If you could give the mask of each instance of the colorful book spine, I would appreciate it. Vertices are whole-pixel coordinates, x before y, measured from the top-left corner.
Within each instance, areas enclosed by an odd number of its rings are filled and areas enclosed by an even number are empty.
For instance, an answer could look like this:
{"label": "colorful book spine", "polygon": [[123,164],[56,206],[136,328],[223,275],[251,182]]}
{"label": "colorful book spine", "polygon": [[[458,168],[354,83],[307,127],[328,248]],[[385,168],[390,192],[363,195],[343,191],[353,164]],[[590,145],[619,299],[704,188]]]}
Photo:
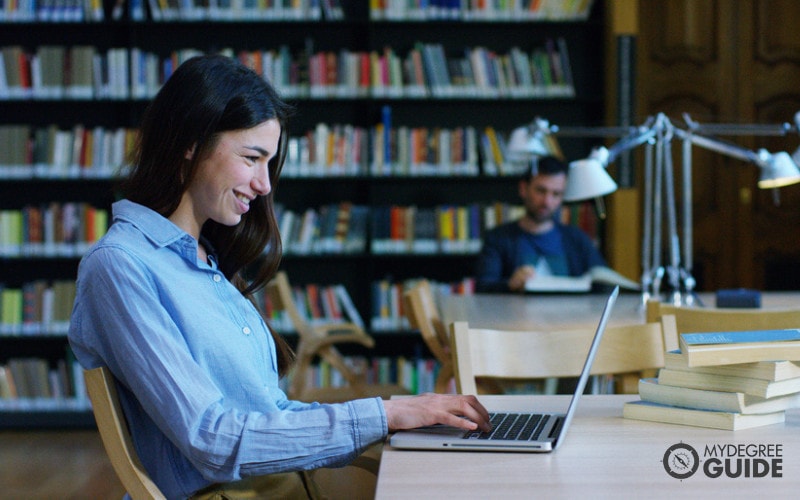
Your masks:
{"label": "colorful book spine", "polygon": [[75,293],[75,282],[70,280],[58,280],[51,282],[38,280],[24,283],[19,288],[9,287],[1,287],[0,292],[0,335],[35,335],[42,336],[65,335],[68,329],[69,315],[73,304]]}
{"label": "colorful book spine", "polygon": [[479,1],[439,0],[426,0],[417,2],[394,1],[383,2],[379,1],[370,2],[370,19],[374,20],[403,22],[414,21],[439,21],[488,22],[577,21],[586,20],[590,14],[594,0],[558,1],[533,0],[519,1]]}
{"label": "colorful book spine", "polygon": [[[286,46],[237,51],[225,49],[222,53],[236,58],[272,82],[280,93],[287,98],[346,99],[367,97],[396,99],[425,97],[448,98],[552,98],[575,97],[566,39],[546,39],[543,46],[533,48],[527,53],[515,46],[504,54],[479,46],[466,48],[458,54],[449,53],[440,43],[419,43],[403,54],[388,46],[381,51],[355,52],[344,49],[337,51],[315,51],[311,39],[302,49]],[[2,47],[2,82],[0,86],[0,99],[141,99],[151,98],[180,63],[201,52],[195,49],[176,50],[165,57],[136,47],[103,49],[88,45],[67,47],[44,45],[34,49],[12,46]],[[160,9],[161,14],[167,19],[169,10]]]}
{"label": "colorful book spine", "polygon": [[88,204],[71,202],[63,203],[52,202],[41,206],[27,206],[20,210],[0,210],[0,256],[11,257],[75,257],[83,255],[90,246],[105,234],[108,228],[108,214],[106,210],[97,208]]}

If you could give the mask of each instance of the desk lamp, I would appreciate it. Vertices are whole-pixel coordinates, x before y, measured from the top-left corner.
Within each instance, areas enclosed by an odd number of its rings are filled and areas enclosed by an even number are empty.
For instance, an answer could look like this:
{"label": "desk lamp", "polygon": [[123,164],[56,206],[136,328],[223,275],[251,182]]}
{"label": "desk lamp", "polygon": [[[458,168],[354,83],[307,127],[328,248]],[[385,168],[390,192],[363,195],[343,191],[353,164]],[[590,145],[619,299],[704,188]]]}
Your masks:
{"label": "desk lamp", "polygon": [[[699,125],[684,113],[685,129],[677,127],[663,112],[649,118],[640,127],[588,127],[560,128],[538,118],[532,125],[522,131],[516,143],[517,150],[526,154],[548,154],[543,138],[550,134],[572,137],[622,137],[619,141],[607,149],[603,147],[593,149],[588,158],[571,162],[568,184],[564,196],[565,203],[593,199],[602,201],[601,197],[616,191],[617,185],[605,169],[624,152],[644,145],[644,200],[642,252],[642,301],[661,294],[661,281],[666,275],[672,289],[672,302],[678,305],[695,305],[695,281],[692,275],[692,224],[691,147],[697,146],[751,163],[761,170],[757,187],[764,189],[777,188],[800,182],[800,148],[791,156],[786,152],[771,153],[764,149],[755,151],[718,139],[713,135],[785,135],[791,131],[800,131],[800,111],[795,116],[795,125]],[[681,252],[675,198],[671,142],[674,136],[683,141],[682,156],[682,226],[683,252]],[[669,265],[662,267],[662,219],[666,219],[669,250]]]}
{"label": "desk lamp", "polygon": [[513,161],[526,161],[530,160],[532,156],[545,156],[553,153],[547,145],[547,140],[546,136],[551,133],[550,125],[547,120],[537,117],[530,125],[516,128],[512,132],[510,136],[508,145],[509,157]]}
{"label": "desk lamp", "polygon": [[[571,162],[569,170],[569,181],[566,187],[563,198],[565,202],[572,202],[590,199],[595,199],[598,204],[598,212],[602,218],[605,214],[602,208],[602,197],[617,190],[617,184],[607,172],[607,166],[617,159],[624,152],[634,148],[652,139],[655,133],[653,127],[646,125],[640,128],[626,131],[627,135],[609,148],[602,146],[593,149],[589,157]],[[584,131],[580,129],[566,129],[560,130],[556,128],[554,132],[570,136],[587,135],[591,130]],[[626,129],[615,129],[605,128],[605,132],[612,134]]]}
{"label": "desk lamp", "polygon": [[[694,145],[754,164],[761,170],[757,186],[762,189],[774,189],[775,202],[778,203],[778,188],[800,182],[800,170],[795,162],[787,152],[770,153],[765,149],[753,151],[712,136],[715,135],[784,135],[793,129],[789,124],[771,125],[732,125],[728,124],[702,125],[692,120],[688,114],[684,113],[683,117],[687,126],[685,130],[675,126],[674,132],[683,142],[682,165],[683,188],[682,192],[683,206],[683,231],[684,249],[683,264],[688,273],[693,266],[692,197],[692,166],[691,149]],[[684,283],[687,293],[685,299],[688,305],[692,305],[693,289],[696,281],[688,274]],[[794,118],[798,119],[799,112]]]}
{"label": "desk lamp", "polygon": [[[794,117],[798,125],[793,128],[787,124],[775,125],[699,125],[684,114],[687,129],[678,128],[662,113],[647,119],[646,123],[610,148],[607,154],[601,148],[595,149],[587,160],[595,159],[604,167],[611,163],[623,152],[646,144],[644,172],[644,219],[642,253],[642,280],[643,300],[660,295],[662,278],[667,277],[672,288],[672,302],[678,305],[694,305],[696,282],[691,273],[693,264],[692,233],[691,149],[694,145],[749,162],[761,170],[758,187],[764,189],[780,187],[800,182],[800,171],[792,156],[785,152],[771,153],[764,149],[753,151],[715,138],[711,134],[784,135],[790,131],[800,129],[800,112]],[[683,140],[682,173],[682,225],[683,253],[678,232],[673,174],[671,141],[674,136]],[[576,177],[565,195],[565,200],[576,201],[589,198],[590,189],[580,186],[583,177]],[[669,265],[662,267],[662,217],[666,220],[669,251]],[[800,160],[800,147],[794,157]]]}

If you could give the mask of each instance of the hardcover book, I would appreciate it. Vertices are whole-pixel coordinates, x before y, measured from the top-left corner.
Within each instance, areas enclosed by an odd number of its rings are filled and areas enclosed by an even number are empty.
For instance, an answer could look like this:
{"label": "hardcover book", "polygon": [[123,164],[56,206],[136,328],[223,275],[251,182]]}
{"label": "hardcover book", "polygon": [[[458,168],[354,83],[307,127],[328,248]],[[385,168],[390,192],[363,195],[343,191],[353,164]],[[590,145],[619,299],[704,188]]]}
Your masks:
{"label": "hardcover book", "polygon": [[800,406],[800,394],[796,393],[767,399],[738,392],[717,391],[697,389],[659,384],[657,379],[653,378],[639,380],[639,392],[641,400],[659,404],[689,408],[747,414],[756,414],[776,412]]}
{"label": "hardcover book", "polygon": [[735,392],[739,392],[764,398],[771,398],[800,392],[800,378],[796,378],[778,381],[770,381],[745,377],[730,376],[669,369],[664,368],[659,371],[658,380],[659,384],[707,390]]}
{"label": "hardcover book", "polygon": [[682,408],[658,404],[645,401],[632,401],[624,404],[623,413],[624,418],[693,426],[729,430],[738,430],[780,423],[785,422],[785,413],[781,411],[772,413],[747,415],[739,413]]}
{"label": "hardcover book", "polygon": [[777,361],[764,361],[748,363],[740,363],[727,365],[705,366],[689,367],[685,358],[678,349],[664,353],[665,368],[702,373],[754,378],[772,381],[777,381],[800,377],[800,363],[792,361],[781,360]]}
{"label": "hardcover book", "polygon": [[784,329],[782,330],[763,330],[693,333],[682,333],[679,337],[679,343],[681,351],[686,357],[687,365],[691,367],[725,365],[752,362],[780,360],[789,360],[796,361],[800,360],[800,329]]}

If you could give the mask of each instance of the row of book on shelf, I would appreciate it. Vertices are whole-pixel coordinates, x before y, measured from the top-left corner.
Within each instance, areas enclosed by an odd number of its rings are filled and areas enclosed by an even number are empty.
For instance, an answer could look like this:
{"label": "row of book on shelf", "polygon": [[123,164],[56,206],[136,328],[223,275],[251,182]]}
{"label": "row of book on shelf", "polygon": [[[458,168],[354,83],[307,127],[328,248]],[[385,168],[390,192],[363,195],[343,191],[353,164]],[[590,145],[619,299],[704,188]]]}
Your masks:
{"label": "row of book on shelf", "polygon": [[345,17],[340,0],[276,0],[269,2],[260,2],[252,0],[149,0],[145,4],[145,0],[128,0],[130,20],[139,21],[147,20],[158,21],[322,21],[342,21]]}
{"label": "row of book on shelf", "polygon": [[[416,284],[420,278],[395,281],[388,277],[371,282],[370,289],[372,307],[369,313],[369,325],[366,324],[361,314],[354,304],[345,286],[341,284],[331,284],[325,285],[314,283],[292,286],[293,298],[299,312],[310,324],[351,323],[374,332],[393,332],[406,330],[410,328],[403,309],[402,295]],[[256,296],[256,303],[273,328],[282,333],[293,333],[294,327],[290,318],[281,311],[277,311],[271,304],[269,296],[260,291]],[[475,289],[474,279],[468,276],[454,282],[443,282],[429,281],[436,297],[455,294],[473,294]]]}
{"label": "row of book on shelf", "polygon": [[60,359],[52,361],[36,357],[12,357],[0,363],[0,409],[47,409],[56,404],[62,407],[70,405],[79,408],[88,408],[89,404],[85,388],[82,368],[75,360],[68,347],[65,356]]}
{"label": "row of book on shelf", "polygon": [[[421,206],[387,205],[368,206],[342,201],[300,211],[290,210],[280,203],[275,205],[285,255],[359,254],[368,252],[375,255],[392,254],[474,254],[480,250],[483,233],[499,224],[519,218],[523,209],[520,205],[497,202],[485,204]],[[52,202],[37,205],[27,205],[20,209],[0,209],[0,257],[15,258],[72,258],[81,256],[108,231],[109,211],[84,202]],[[590,204],[584,203],[561,207],[561,222],[579,226],[592,238],[598,240],[598,225]]]}
{"label": "row of book on shelf", "polygon": [[[350,125],[320,123],[301,135],[293,135],[289,138],[287,157],[282,173],[283,177],[416,176],[505,176],[518,175],[526,169],[526,162],[517,160],[508,147],[508,135],[487,125],[481,132],[471,126],[451,128],[435,127],[412,127],[391,124],[391,109],[383,109],[384,120],[369,129]],[[0,125],[0,179],[55,179],[110,178],[126,175],[129,159],[134,147],[137,130],[123,127],[112,129],[100,126],[88,127],[79,123],[66,130],[54,124],[42,127],[26,124]],[[548,153],[558,157],[564,157],[557,140],[548,140]]]}
{"label": "row of book on shelf", "polygon": [[[381,356],[368,358],[363,356],[345,356],[344,360],[356,373],[364,375],[366,384],[396,384],[408,389],[410,393],[415,394],[435,391],[435,381],[440,369],[439,363],[434,359],[423,357],[408,358],[403,356]],[[338,370],[330,365],[327,361],[322,360],[313,366],[307,380],[309,388],[334,387],[339,387],[347,385],[346,381]],[[280,381],[282,388],[286,391],[291,381],[291,374]]]}
{"label": "row of book on shelf", "polygon": [[[447,54],[442,44],[417,42],[405,55],[398,55],[391,47],[369,51],[316,51],[310,41],[302,48],[294,50],[285,44],[278,48],[241,51],[225,48],[218,52],[241,61],[269,80],[285,98],[357,98],[370,97],[393,98],[457,97],[466,98],[549,98],[574,96],[574,86],[566,41],[562,38],[547,39],[542,46],[526,51],[514,46],[505,54],[482,47],[466,47],[456,53]],[[192,48],[176,50],[166,57],[134,47],[102,49],[87,45],[43,45],[31,50],[18,44],[0,48],[0,99],[147,99],[152,97],[183,61],[203,52]]]}
{"label": "row of book on shelf", "polygon": [[343,20],[344,14],[339,0],[277,0],[269,2],[257,2],[250,0],[117,0],[108,13],[102,0],[21,0],[15,1],[5,0],[0,2],[0,22],[48,22],[59,23],[82,22],[102,22],[108,18],[118,20],[128,17],[131,21],[202,21],[302,21]]}
{"label": "row of book on shelf", "polygon": [[658,373],[657,378],[640,379],[639,384],[640,400],[626,403],[622,414],[627,418],[732,430],[742,429],[784,422],[786,410],[800,407],[800,330],[795,329],[679,334],[680,350],[665,352],[665,366]]}
{"label": "row of book on shelf", "polygon": [[383,109],[384,119],[371,129],[349,125],[319,123],[300,137],[290,137],[286,161],[282,172],[283,176],[294,177],[355,176],[477,176],[480,172],[480,146],[489,145],[488,141],[480,142],[484,134],[480,136],[475,127],[458,127],[454,128],[391,126],[391,108],[387,106]]}
{"label": "row of book on shelf", "polygon": [[[371,282],[371,318],[370,327],[374,332],[407,330],[409,325],[406,315],[402,298],[404,293],[414,287],[419,279],[410,279],[399,281],[395,281],[389,277]],[[452,295],[470,295],[475,293],[475,279],[468,275],[456,281],[444,282],[429,281],[434,296],[437,303],[441,301],[443,296]],[[471,274],[467,269],[466,273]]]}
{"label": "row of book on shelf", "polygon": [[28,205],[19,210],[11,209],[0,210],[0,257],[78,257],[84,254],[88,248],[106,233],[110,222],[108,210],[96,207],[84,202],[54,202],[38,205]]}
{"label": "row of book on shelf", "polygon": [[71,312],[76,292],[75,280],[56,280],[50,281],[41,279],[23,283],[19,288],[0,285],[0,335],[7,336],[17,335],[60,336],[65,335],[68,331]]}
{"label": "row of book on shelf", "polygon": [[89,128],[81,124],[76,124],[70,129],[62,129],[54,124],[43,127],[35,127],[25,124],[0,125],[0,179],[31,179],[110,178],[122,175],[135,140],[136,129],[120,127],[113,129],[99,126]]}
{"label": "row of book on shelf", "polygon": [[52,22],[56,23],[87,22],[102,22],[105,18],[105,14],[102,0],[37,0],[1,0],[0,5],[0,23],[7,22]]}
{"label": "row of book on shelf", "polygon": [[[52,280],[38,279],[24,283],[19,287],[0,285],[0,336],[62,336],[67,333],[76,287],[74,280]],[[308,283],[303,285],[294,285],[292,293],[300,314],[311,323],[350,322],[367,329],[362,315],[356,307],[344,285]],[[417,280],[392,281],[390,277],[372,282],[371,289],[373,305],[370,320],[370,328],[374,330],[403,330],[409,328],[402,307],[402,295]],[[294,330],[291,320],[271,306],[269,299],[262,291],[256,295],[256,302],[272,326],[281,332],[290,333]],[[448,294],[469,294],[474,292],[474,279],[466,277],[456,282],[448,283],[432,283],[437,295]]]}
{"label": "row of book on shelf", "polygon": [[[301,212],[290,210],[281,204],[277,205],[276,215],[283,241],[284,251],[287,255],[346,254],[370,253],[375,255],[396,254],[475,254],[481,249],[483,233],[498,225],[519,218],[523,212],[523,206],[500,202],[462,205],[448,204],[431,207],[410,205],[391,205],[365,206],[346,201],[324,205],[318,209],[310,207]],[[591,204],[582,203],[561,207],[560,218],[563,223],[578,226],[591,238],[599,243],[598,225]]]}
{"label": "row of book on shelf", "polygon": [[399,21],[433,21],[438,20],[461,21],[512,21],[516,22],[539,21],[578,21],[587,19],[594,0],[511,0],[505,1],[463,0],[373,0],[370,3],[370,18],[374,20]]}
{"label": "row of book on shelf", "polygon": [[[70,408],[77,410],[88,409],[90,405],[85,388],[82,368],[67,349],[67,354],[64,358],[53,361],[34,357],[13,357],[0,364],[0,410],[40,411]],[[434,392],[435,382],[440,366],[435,360],[418,355],[414,357],[398,356],[394,357],[382,356],[368,358],[364,356],[345,356],[345,362],[365,377],[368,384],[397,384],[407,388],[412,393]],[[337,387],[347,384],[338,370],[323,360],[312,367],[312,374],[307,378],[309,387]],[[282,390],[288,390],[291,380],[291,373],[280,381]]]}
{"label": "row of book on shelf", "polygon": [[[6,1],[0,3],[0,22],[102,22],[108,17],[117,20],[126,16],[133,21],[320,21],[340,21],[346,19],[341,0],[279,0],[265,3],[245,0],[199,0],[195,1],[159,0],[119,0],[107,14],[101,0],[72,0],[68,2],[53,0],[25,1]],[[500,1],[470,0],[371,0],[369,6],[370,19],[377,21],[441,21],[580,21],[588,18],[594,0],[522,0]]]}

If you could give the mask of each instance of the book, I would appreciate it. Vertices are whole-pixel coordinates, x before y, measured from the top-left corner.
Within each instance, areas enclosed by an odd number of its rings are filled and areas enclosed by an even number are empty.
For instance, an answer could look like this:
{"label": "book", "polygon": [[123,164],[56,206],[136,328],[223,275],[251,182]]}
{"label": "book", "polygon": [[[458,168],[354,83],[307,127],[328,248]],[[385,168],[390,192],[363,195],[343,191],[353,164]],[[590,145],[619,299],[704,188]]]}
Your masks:
{"label": "book", "polygon": [[623,409],[623,417],[629,419],[642,420],[683,425],[712,428],[726,430],[738,430],[781,423],[785,421],[785,412],[781,411],[771,413],[747,415],[739,413],[683,408],[658,404],[640,400],[625,403]]}
{"label": "book", "polygon": [[782,360],[800,361],[800,329],[783,329],[781,330],[759,330],[693,333],[683,333],[679,335],[679,345],[689,367],[702,366],[725,365],[750,362]]}
{"label": "book", "polygon": [[704,373],[745,377],[776,381],[800,377],[800,363],[786,360],[770,361],[724,365],[689,367],[686,359],[679,350],[665,352],[665,368]]}
{"label": "book", "polygon": [[568,276],[544,275],[537,275],[527,281],[525,285],[525,291],[530,292],[589,292],[594,283],[614,285],[618,285],[622,288],[633,290],[640,290],[640,284],[627,278],[610,268],[602,266],[594,266],[586,273],[578,277]]}
{"label": "book", "polygon": [[762,398],[739,392],[718,391],[697,389],[659,384],[656,378],[646,378],[639,381],[639,393],[642,400],[654,403],[680,407],[747,414],[757,414],[781,411],[800,406],[800,394],[796,393],[772,398]]}
{"label": "book", "polygon": [[0,399],[9,399],[17,397],[17,390],[10,368],[6,365],[0,365]]}
{"label": "book", "polygon": [[364,330],[365,325],[363,320],[352,300],[344,285],[334,285],[335,293],[348,320]]}
{"label": "book", "polygon": [[770,398],[800,392],[800,378],[795,378],[778,381],[770,381],[745,377],[711,374],[662,368],[659,372],[658,377],[659,384],[708,390],[735,392],[739,392],[764,398]]}
{"label": "book", "polygon": [[66,90],[66,96],[75,99],[89,99],[93,97],[98,97],[93,95],[94,64],[94,60],[96,53],[96,47],[85,45],[78,45],[70,48],[67,56],[69,63],[68,84]]}
{"label": "book", "polygon": [[352,205],[350,209],[350,218],[347,232],[344,242],[344,251],[351,253],[363,252],[366,248],[367,236],[370,214],[370,208],[364,205]]}

